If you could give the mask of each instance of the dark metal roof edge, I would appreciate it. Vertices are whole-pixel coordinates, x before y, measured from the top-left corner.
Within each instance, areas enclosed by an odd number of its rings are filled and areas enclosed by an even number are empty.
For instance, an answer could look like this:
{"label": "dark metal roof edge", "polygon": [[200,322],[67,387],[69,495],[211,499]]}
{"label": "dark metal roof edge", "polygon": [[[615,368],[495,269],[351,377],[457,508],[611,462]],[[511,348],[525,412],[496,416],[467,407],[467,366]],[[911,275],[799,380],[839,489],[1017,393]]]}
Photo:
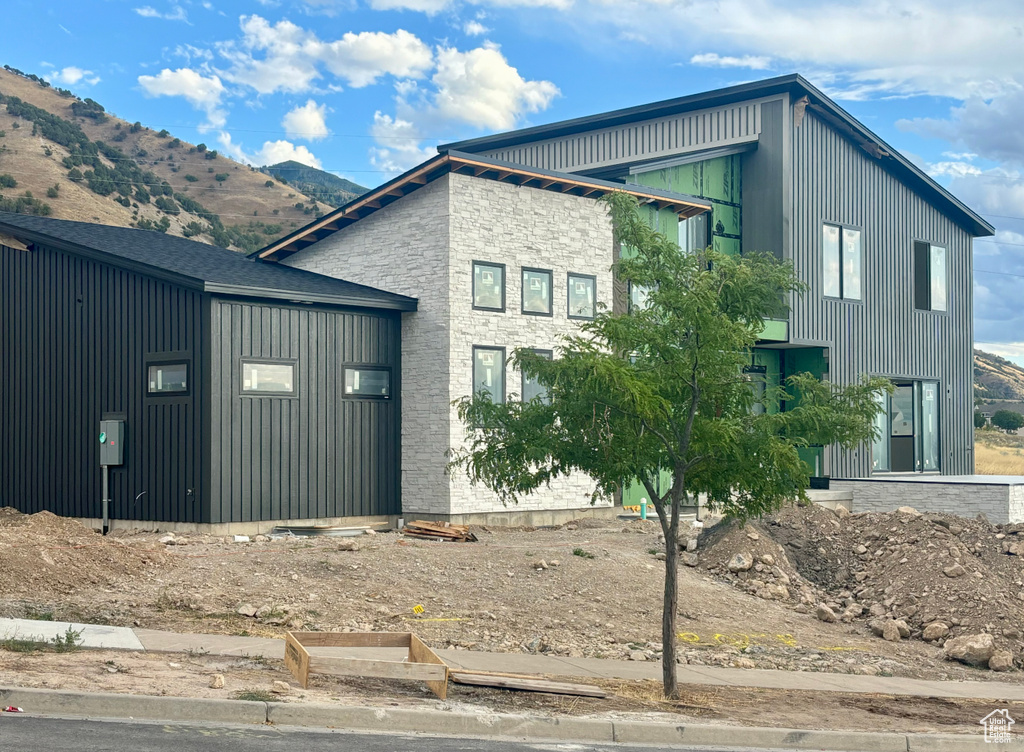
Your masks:
{"label": "dark metal roof edge", "polygon": [[449,150],[442,153],[454,158],[480,162],[499,168],[503,168],[518,172],[526,171],[557,180],[588,183],[614,191],[632,191],[641,192],[669,200],[680,201],[711,209],[711,201],[690,195],[651,187],[623,183],[572,173],[553,171],[470,153]]}
{"label": "dark metal roof edge", "polygon": [[377,300],[349,295],[337,295],[268,288],[262,288],[240,285],[232,285],[220,283],[206,283],[203,287],[203,291],[213,294],[247,297],[338,305],[352,307],[406,311],[416,311],[418,307],[418,299],[388,292],[389,298]]}
{"label": "dark metal roof edge", "polygon": [[891,146],[831,99],[807,81],[798,76],[800,86],[811,96],[817,99],[819,104],[827,109],[852,129],[884,149],[893,160],[907,173],[913,178],[918,180],[924,188],[938,194],[939,198],[951,204],[952,208],[965,215],[973,227],[967,229],[976,237],[995,235],[995,228],[982,217],[937,182],[921,169],[908,160],[899,150]]}
{"label": "dark metal roof edge", "polygon": [[173,272],[158,266],[141,262],[57,237],[4,222],[0,219],[0,227],[9,231],[16,237],[28,239],[37,244],[48,246],[92,260],[192,289],[202,291],[204,285],[201,279]]}
{"label": "dark metal roof edge", "polygon": [[799,74],[788,74],[782,76],[684,96],[583,117],[440,145],[436,148],[441,152],[457,150],[469,152],[485,149],[496,149],[544,138],[553,138],[603,127],[612,127],[630,122],[646,120],[680,112],[723,104],[748,98],[752,95],[768,96],[774,93],[781,93],[806,83]]}

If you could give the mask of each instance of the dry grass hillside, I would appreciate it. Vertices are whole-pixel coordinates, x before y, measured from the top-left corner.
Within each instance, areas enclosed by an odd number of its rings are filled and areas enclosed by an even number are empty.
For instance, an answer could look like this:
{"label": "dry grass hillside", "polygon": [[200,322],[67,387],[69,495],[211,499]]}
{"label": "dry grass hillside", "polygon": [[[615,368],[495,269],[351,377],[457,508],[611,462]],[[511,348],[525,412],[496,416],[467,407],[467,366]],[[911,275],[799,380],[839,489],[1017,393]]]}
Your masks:
{"label": "dry grass hillside", "polygon": [[984,475],[1024,475],[1024,436],[1009,434],[994,428],[975,431],[975,472]]}
{"label": "dry grass hillside", "polygon": [[254,250],[314,219],[332,207],[258,171],[204,147],[186,142],[165,131],[158,132],[105,113],[101,106],[9,70],[0,70],[0,209],[73,220],[156,229],[239,250]]}
{"label": "dry grass hillside", "polygon": [[974,379],[976,396],[984,400],[1024,400],[1024,369],[1009,361],[998,356],[976,349],[974,349]]}

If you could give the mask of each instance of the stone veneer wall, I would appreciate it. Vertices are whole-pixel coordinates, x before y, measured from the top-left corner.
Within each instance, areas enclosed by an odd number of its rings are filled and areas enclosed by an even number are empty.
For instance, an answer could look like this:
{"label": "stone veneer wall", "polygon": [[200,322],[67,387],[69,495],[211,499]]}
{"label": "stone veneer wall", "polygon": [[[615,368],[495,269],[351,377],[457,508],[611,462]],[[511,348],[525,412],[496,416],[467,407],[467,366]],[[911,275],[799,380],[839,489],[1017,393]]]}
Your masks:
{"label": "stone veneer wall", "polygon": [[402,316],[402,381],[401,385],[402,436],[402,497],[404,514],[448,514],[450,481],[444,470],[449,431],[450,407],[449,341],[450,337],[448,266],[449,224],[449,200],[447,179],[439,179],[292,256],[282,262],[292,266],[419,298],[419,310]]}
{"label": "stone veneer wall", "polygon": [[[569,271],[597,276],[597,301],[611,305],[612,230],[605,205],[596,200],[450,173],[285,260],[285,264],[419,298],[418,312],[402,315],[402,494],[404,515],[459,515],[506,511],[494,495],[481,486],[472,486],[464,476],[450,478],[444,473],[447,449],[463,445],[465,432],[449,402],[472,391],[472,345],[504,346],[509,354],[514,347],[554,349],[560,335],[575,330],[577,324],[567,317],[567,275]],[[492,261],[506,264],[506,310],[502,313],[472,310],[472,260]],[[516,511],[581,509],[590,507],[591,480],[582,477],[562,479],[524,500]],[[553,317],[521,314],[521,266],[553,270]],[[521,374],[506,372],[506,392],[521,393]]]}
{"label": "stone veneer wall", "polygon": [[[472,393],[472,346],[504,346],[509,355],[514,347],[556,349],[561,335],[577,330],[578,323],[567,316],[567,274],[571,272],[596,275],[596,300],[611,307],[612,295],[613,234],[606,204],[597,200],[461,175],[449,175],[451,195],[450,275],[451,327],[450,357],[452,399]],[[518,503],[517,510],[557,510],[589,507],[594,484],[586,475],[559,479]],[[472,309],[472,263],[475,259],[506,264],[506,308],[503,313]],[[552,317],[521,313],[521,267],[552,269]],[[451,480],[451,514],[499,512],[505,509],[495,495],[480,486],[472,487],[463,475]],[[461,447],[465,439],[465,430],[453,412],[449,422],[451,447]],[[506,392],[522,393],[521,374],[508,368],[506,375]],[[599,506],[611,506],[611,500],[604,500]]]}
{"label": "stone veneer wall", "polygon": [[831,480],[831,490],[852,492],[853,512],[889,512],[903,506],[913,507],[919,511],[945,513],[971,518],[982,512],[992,524],[1024,522],[1024,478],[1019,486],[1006,483],[953,483],[910,481],[893,480]]}

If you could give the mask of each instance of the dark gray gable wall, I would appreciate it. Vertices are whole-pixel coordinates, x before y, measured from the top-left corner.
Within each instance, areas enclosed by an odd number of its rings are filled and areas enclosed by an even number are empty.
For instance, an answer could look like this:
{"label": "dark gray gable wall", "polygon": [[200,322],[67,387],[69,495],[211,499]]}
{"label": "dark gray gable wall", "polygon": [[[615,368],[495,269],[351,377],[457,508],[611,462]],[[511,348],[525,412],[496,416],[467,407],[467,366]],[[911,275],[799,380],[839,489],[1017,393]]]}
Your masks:
{"label": "dark gray gable wall", "polygon": [[[211,304],[211,522],[240,522],[256,520],[307,519],[400,513],[400,320],[398,312],[298,305],[290,306],[257,301],[214,297]],[[297,389],[294,397],[242,395],[241,366],[243,359],[295,362]],[[344,364],[380,365],[392,368],[392,398],[388,400],[346,399],[342,396]]]}
{"label": "dark gray gable wall", "polygon": [[[792,125],[793,156],[790,187],[793,198],[792,256],[800,277],[810,286],[807,294],[795,299],[791,319],[791,338],[794,343],[819,344],[831,347],[831,379],[848,384],[864,374],[940,381],[940,454],[943,474],[973,473],[972,370],[972,239],[967,232],[879,165],[878,161],[808,110],[799,126]],[[823,222],[846,224],[862,229],[863,257],[863,303],[825,299],[822,294],[821,226]],[[916,311],[913,299],[913,244],[916,239],[946,246],[948,258],[949,311],[945,313]],[[835,477],[863,477],[870,474],[870,452],[863,449],[855,452],[833,451],[831,473]]]}
{"label": "dark gray gable wall", "polygon": [[[209,511],[202,498],[203,414],[198,395],[203,368],[202,335],[205,329],[202,294],[142,275],[43,246],[27,252],[0,246],[0,419],[5,431],[5,447],[0,456],[0,506],[12,506],[29,513],[46,510],[65,516],[95,518],[101,515],[101,473],[98,463],[99,420],[107,413],[122,413],[126,422],[125,467],[111,469],[112,519],[206,522]],[[171,351],[189,362],[189,395],[150,397],[146,394],[146,357]]]}

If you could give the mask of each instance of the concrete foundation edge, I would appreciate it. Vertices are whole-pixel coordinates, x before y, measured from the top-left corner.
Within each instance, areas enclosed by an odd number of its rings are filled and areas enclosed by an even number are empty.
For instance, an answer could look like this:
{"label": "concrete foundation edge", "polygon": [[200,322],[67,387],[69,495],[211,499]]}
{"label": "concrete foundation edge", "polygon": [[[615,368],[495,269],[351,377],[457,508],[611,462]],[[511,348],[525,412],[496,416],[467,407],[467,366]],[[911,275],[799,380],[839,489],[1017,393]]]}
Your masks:
{"label": "concrete foundation edge", "polygon": [[399,733],[417,733],[458,736],[523,738],[533,740],[676,745],[698,745],[835,752],[971,752],[992,749],[978,736],[798,730],[731,726],[668,724],[577,718],[553,718],[490,713],[470,714],[428,709],[355,707],[318,704],[269,703],[216,699],[165,697],[0,687],[0,704],[20,707],[32,715],[205,723],[261,724]]}

